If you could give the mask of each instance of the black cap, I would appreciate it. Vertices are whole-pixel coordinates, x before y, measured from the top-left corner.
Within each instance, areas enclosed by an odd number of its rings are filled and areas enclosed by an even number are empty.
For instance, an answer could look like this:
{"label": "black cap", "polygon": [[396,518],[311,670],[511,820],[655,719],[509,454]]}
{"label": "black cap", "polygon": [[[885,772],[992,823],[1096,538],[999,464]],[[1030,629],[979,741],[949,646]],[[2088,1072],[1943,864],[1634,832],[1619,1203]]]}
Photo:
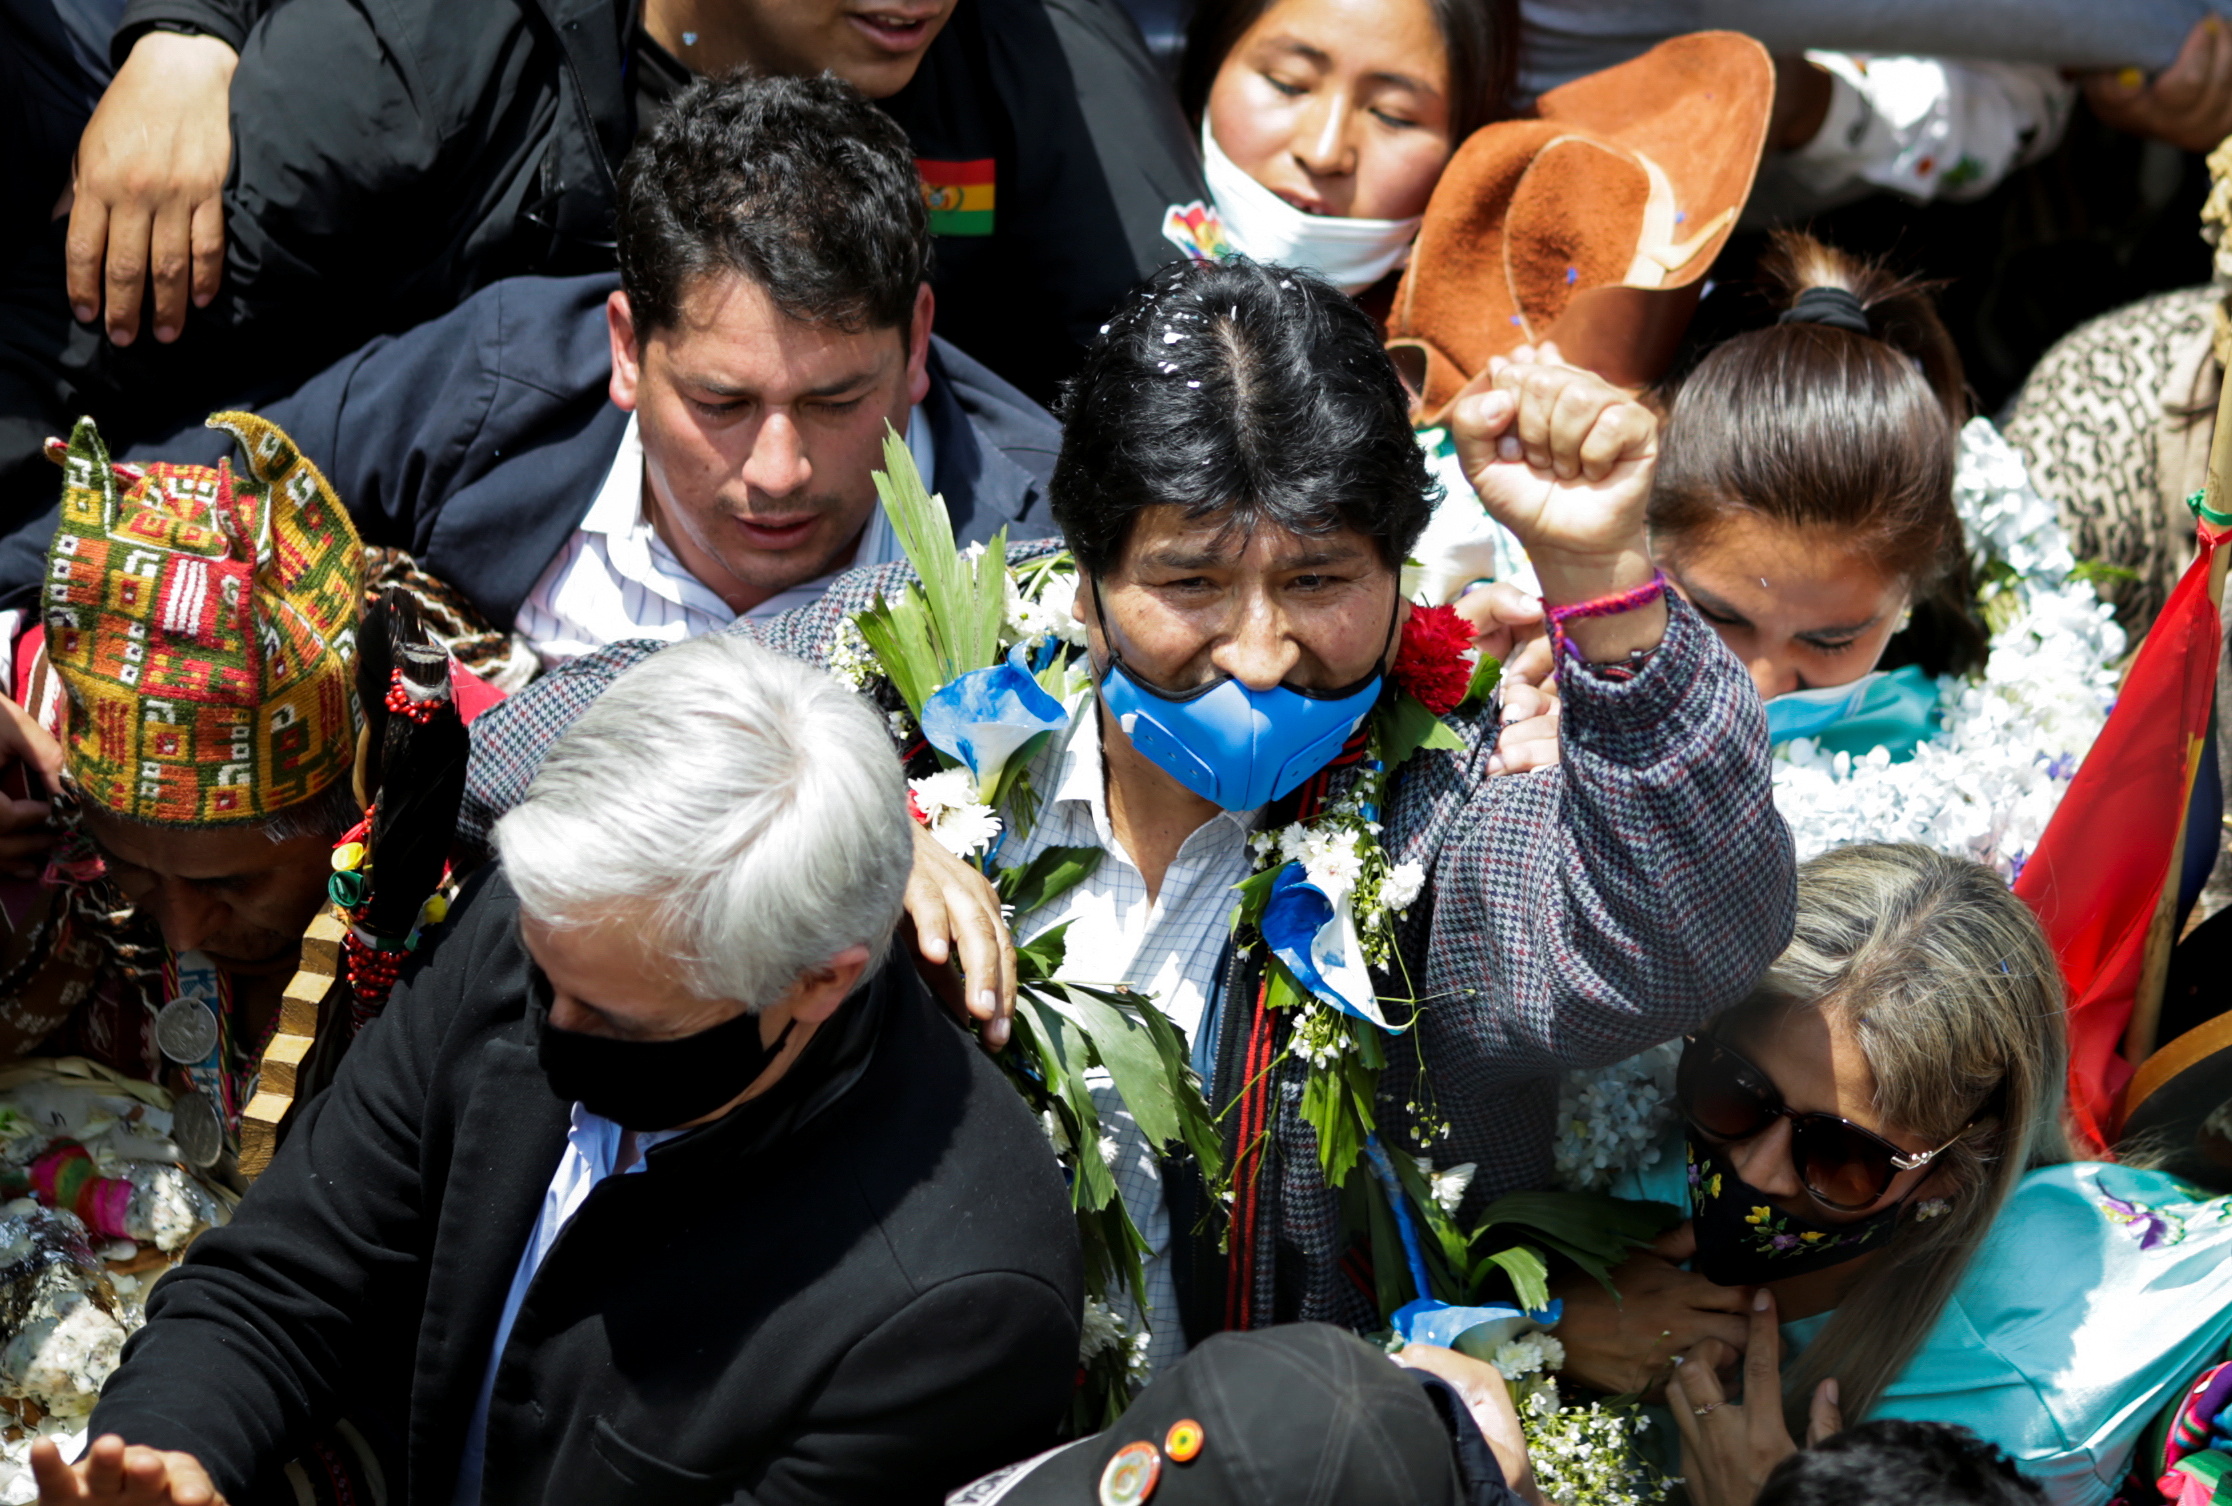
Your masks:
{"label": "black cap", "polygon": [[[1417,1377],[1353,1334],[1324,1324],[1293,1324],[1256,1332],[1213,1335],[1150,1384],[1112,1428],[1012,1471],[989,1477],[950,1499],[973,1506],[1129,1506],[1134,1500],[1161,1506],[1460,1506],[1477,1499],[1461,1477],[1451,1421]],[[1149,1494],[1127,1493],[1120,1479],[1106,1495],[1102,1483],[1121,1454],[1135,1472],[1152,1469],[1156,1477]]]}

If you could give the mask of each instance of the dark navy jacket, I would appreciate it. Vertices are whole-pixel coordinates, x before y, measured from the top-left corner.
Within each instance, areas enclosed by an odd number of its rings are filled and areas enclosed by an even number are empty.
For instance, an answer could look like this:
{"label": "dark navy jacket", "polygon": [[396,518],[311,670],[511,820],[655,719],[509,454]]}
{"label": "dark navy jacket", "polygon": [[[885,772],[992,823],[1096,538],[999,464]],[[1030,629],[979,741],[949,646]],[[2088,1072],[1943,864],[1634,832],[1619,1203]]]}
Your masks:
{"label": "dark navy jacket", "polygon": [[[404,548],[426,570],[463,592],[495,627],[508,630],[529,591],[587,514],[616,454],[628,416],[609,402],[610,353],[604,304],[617,279],[604,273],[572,278],[516,278],[490,285],[449,314],[400,336],[379,338],[310,380],[298,393],[262,408],[324,472],[368,543]],[[1044,490],[1059,444],[1059,428],[1043,408],[952,346],[933,336],[924,412],[935,446],[933,489],[943,493],[960,543],[987,540],[1004,525],[1016,539],[1054,535]],[[56,513],[0,543],[0,607],[34,611]],[[130,452],[132,458],[213,464],[231,451],[230,435],[197,427]]]}

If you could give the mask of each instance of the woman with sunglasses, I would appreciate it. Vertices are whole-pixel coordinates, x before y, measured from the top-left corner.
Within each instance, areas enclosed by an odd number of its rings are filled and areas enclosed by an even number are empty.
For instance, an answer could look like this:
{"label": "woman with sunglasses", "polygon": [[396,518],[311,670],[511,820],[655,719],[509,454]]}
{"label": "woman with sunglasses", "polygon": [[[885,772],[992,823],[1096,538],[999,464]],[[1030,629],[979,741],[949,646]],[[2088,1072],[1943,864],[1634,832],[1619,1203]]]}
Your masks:
{"label": "woman with sunglasses", "polygon": [[1621,1303],[1587,1281],[1562,1288],[1568,1374],[1620,1391],[1662,1383],[1684,1440],[1684,1475],[1706,1486],[1699,1506],[1744,1506],[1757,1482],[1793,1444],[1780,1412],[1728,1400],[1718,1373],[1761,1334],[1787,1358],[1782,1397],[1798,1421],[1813,1407],[1819,1427],[1891,1415],[1959,1423],[2007,1449],[2060,1506],[2090,1506],[2114,1495],[2140,1433],[2232,1334],[2232,1199],[2210,1199],[2164,1175],[2124,1165],[2073,1162],[2061,1121],[2067,1053],[2059,972],[2033,915],[1988,868],[1915,845],[1863,845],[1834,850],[1801,866],[1795,938],[1751,998],[1687,1040],[1676,1081],[1677,1128],[1657,1167],[1614,1189],[1685,1208],[1685,1228],[1615,1273]]}

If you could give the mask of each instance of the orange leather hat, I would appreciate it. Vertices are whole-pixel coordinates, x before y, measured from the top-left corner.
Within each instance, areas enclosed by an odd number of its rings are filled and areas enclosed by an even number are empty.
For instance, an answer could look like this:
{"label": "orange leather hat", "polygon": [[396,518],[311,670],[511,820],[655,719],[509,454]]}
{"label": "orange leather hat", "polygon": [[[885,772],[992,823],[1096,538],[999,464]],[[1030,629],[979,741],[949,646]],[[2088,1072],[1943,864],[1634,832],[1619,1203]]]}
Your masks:
{"label": "orange leather hat", "polygon": [[1707,272],[1743,210],[1761,157],[1775,92],[1774,67],[1761,43],[1735,32],[1700,32],[1670,39],[1631,61],[1560,86],[1540,97],[1539,118],[1496,122],[1477,130],[1455,153],[1433,193],[1390,314],[1388,349],[1420,400],[1421,421],[1438,423],[1452,400],[1495,354],[1553,339],[1568,359],[1625,386],[1646,386],[1670,363]]}

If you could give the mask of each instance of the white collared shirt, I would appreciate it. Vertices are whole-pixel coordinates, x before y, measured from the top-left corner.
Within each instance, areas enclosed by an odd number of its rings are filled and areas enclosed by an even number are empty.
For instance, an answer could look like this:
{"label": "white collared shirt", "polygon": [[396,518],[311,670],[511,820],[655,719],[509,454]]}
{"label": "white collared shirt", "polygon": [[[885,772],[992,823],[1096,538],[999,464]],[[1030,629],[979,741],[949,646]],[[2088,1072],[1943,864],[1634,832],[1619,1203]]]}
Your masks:
{"label": "white collared shirt", "polygon": [[[611,466],[587,515],[529,592],[514,622],[515,630],[528,639],[546,669],[614,642],[638,638],[674,643],[724,627],[738,618],[718,593],[690,572],[643,513],[644,463],[637,416],[631,413]],[[871,515],[852,557],[833,571],[773,596],[742,615],[756,619],[816,601],[841,570],[897,560],[903,553],[880,505]],[[927,420],[918,407],[910,415],[906,442],[924,478],[935,477],[934,443]]]}
{"label": "white collared shirt", "polygon": [[546,1191],[538,1217],[515,1271],[498,1324],[465,1441],[452,1506],[478,1506],[481,1496],[488,1414],[500,1360],[534,1277],[567,1223],[580,1208],[595,1185],[611,1175],[641,1172],[648,1149],[685,1131],[635,1132],[632,1159],[619,1165],[627,1130],[587,1110],[578,1102],[573,1105],[566,1147]]}
{"label": "white collared shirt", "polygon": [[[1164,1014],[1188,1036],[1197,1069],[1207,1061],[1203,1025],[1229,938],[1236,886],[1250,875],[1248,844],[1261,812],[1220,812],[1186,837],[1152,901],[1143,875],[1113,835],[1108,817],[1098,716],[1090,703],[1074,720],[1066,743],[1056,743],[1034,763],[1033,782],[1044,798],[1029,838],[1010,841],[998,856],[1002,864],[1024,864],[1051,846],[1098,846],[1105,854],[1093,873],[1052,904],[1017,920],[1017,940],[1024,941],[1062,922],[1071,922],[1060,977],[1083,984],[1126,984],[1152,996]],[[1168,1255],[1171,1240],[1157,1157],[1104,1073],[1094,1073],[1093,1095],[1104,1133],[1115,1140],[1114,1180],[1150,1249],[1145,1268],[1153,1334],[1147,1353],[1155,1371],[1183,1356],[1186,1347]]]}

